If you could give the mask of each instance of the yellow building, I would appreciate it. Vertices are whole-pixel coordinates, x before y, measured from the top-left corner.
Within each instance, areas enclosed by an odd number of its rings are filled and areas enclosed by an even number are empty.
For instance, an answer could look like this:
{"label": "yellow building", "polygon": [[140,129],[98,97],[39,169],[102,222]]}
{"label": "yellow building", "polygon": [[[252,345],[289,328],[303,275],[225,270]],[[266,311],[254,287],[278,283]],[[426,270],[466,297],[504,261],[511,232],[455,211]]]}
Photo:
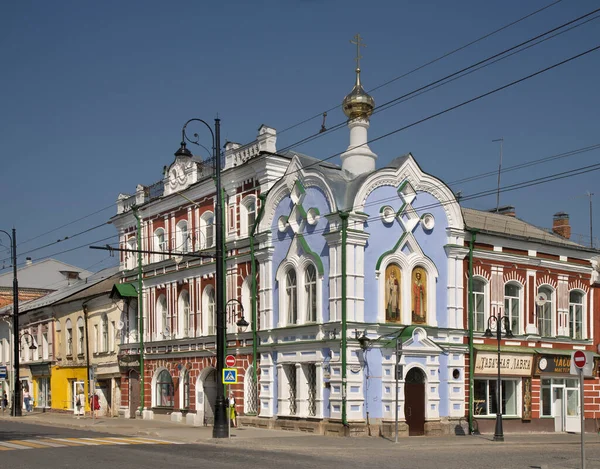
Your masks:
{"label": "yellow building", "polygon": [[[109,296],[113,286],[118,279],[118,268],[111,268],[97,273],[85,280],[56,291],[42,298],[23,305],[20,317],[22,346],[20,355],[22,384],[33,399],[33,408],[83,414],[90,411],[90,399],[93,394],[98,395],[101,409],[98,415],[114,415],[113,407],[117,409],[120,402],[120,393],[113,395],[112,390],[121,384],[116,381],[119,376],[115,335],[117,331],[115,325],[120,319],[120,307]],[[108,398],[102,380],[97,387],[95,373],[99,366],[110,383]],[[116,400],[116,406],[111,406],[112,400]],[[33,347],[26,346],[33,343]]]}

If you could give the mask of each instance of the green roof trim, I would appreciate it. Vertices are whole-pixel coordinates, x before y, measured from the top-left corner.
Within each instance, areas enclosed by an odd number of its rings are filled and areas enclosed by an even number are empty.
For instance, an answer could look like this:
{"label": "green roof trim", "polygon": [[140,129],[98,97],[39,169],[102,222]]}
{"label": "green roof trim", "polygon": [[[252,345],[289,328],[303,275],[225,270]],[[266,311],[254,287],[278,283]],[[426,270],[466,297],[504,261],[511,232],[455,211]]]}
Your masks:
{"label": "green roof trim", "polygon": [[116,296],[123,298],[131,297],[138,298],[138,293],[135,287],[132,283],[121,283],[119,284],[115,284],[111,292],[110,297],[113,298]]}
{"label": "green roof trim", "polygon": [[406,237],[408,233],[404,232],[395,245],[392,249],[385,252],[380,256],[376,264],[376,270],[379,270],[382,262],[385,257],[389,255],[394,253],[398,248]]}
{"label": "green roof trim", "polygon": [[321,276],[324,275],[324,269],[322,261],[319,255],[318,255],[313,251],[310,248],[303,235],[301,234],[297,234],[296,237],[301,247],[305,253],[311,256],[316,265],[318,271]]}
{"label": "green roof trim", "polygon": [[296,179],[295,184],[295,185],[299,191],[300,194],[305,194],[305,189],[302,183],[299,179]]}
{"label": "green roof trim", "polygon": [[[501,346],[500,351],[503,352],[508,352],[519,353],[532,354],[536,353],[536,349],[531,347],[513,346]],[[474,348],[477,351],[493,352],[497,352],[497,345],[475,345]]]}

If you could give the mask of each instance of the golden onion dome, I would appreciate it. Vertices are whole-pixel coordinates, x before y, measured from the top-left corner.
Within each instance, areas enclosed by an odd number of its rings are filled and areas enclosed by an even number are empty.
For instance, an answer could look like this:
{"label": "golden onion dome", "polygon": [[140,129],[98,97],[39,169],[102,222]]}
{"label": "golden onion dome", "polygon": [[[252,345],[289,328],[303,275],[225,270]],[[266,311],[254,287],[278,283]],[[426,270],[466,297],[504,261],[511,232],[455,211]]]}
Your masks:
{"label": "golden onion dome", "polygon": [[344,114],[350,119],[354,119],[359,117],[368,118],[372,113],[375,107],[375,102],[372,96],[365,92],[360,81],[360,68],[356,68],[356,82],[352,90],[344,99],[342,105]]}

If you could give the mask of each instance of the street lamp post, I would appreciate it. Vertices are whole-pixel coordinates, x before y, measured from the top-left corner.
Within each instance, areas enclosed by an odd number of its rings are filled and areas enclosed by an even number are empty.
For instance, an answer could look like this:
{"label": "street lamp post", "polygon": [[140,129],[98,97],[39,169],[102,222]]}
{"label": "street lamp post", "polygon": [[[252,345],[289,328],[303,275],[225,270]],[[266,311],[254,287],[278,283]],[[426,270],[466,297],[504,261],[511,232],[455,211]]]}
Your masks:
{"label": "street lamp post", "polygon": [[19,370],[20,366],[19,359],[19,340],[17,340],[19,328],[18,323],[18,289],[17,266],[16,241],[16,229],[12,228],[12,236],[7,232],[1,229],[0,231],[8,236],[11,241],[11,252],[13,271],[13,352],[14,356],[13,363],[14,378],[13,387],[13,394],[11,416],[22,416],[22,411],[21,406],[16,404],[21,402],[20,393],[20,381]]}
{"label": "street lamp post", "polygon": [[510,318],[506,316],[497,315],[499,316],[490,316],[488,319],[487,328],[484,334],[484,337],[489,338],[493,337],[491,326],[492,321],[496,322],[497,354],[497,381],[496,398],[497,406],[495,432],[493,440],[495,441],[504,442],[502,415],[501,388],[501,365],[500,358],[501,352],[500,348],[502,335],[502,327],[504,324],[506,338],[512,338],[513,336],[510,326]]}
{"label": "street lamp post", "polygon": [[[222,202],[220,146],[220,118],[215,118],[214,132],[210,125],[200,118],[192,118],[185,123],[182,129],[181,147],[174,155],[191,157],[192,153],[186,148],[186,141],[199,145],[199,139],[198,134],[194,133],[194,140],[188,138],[186,131],[187,125],[192,122],[199,122],[205,125],[210,132],[212,137],[215,180],[216,190],[215,218],[216,232],[216,298],[217,304],[216,313],[217,317],[216,344],[216,367],[217,379],[221,379],[224,362],[225,340],[225,300],[224,267],[224,244]],[[226,414],[224,390],[223,385],[218,385],[216,398],[214,419],[213,438],[228,438],[228,429]]]}

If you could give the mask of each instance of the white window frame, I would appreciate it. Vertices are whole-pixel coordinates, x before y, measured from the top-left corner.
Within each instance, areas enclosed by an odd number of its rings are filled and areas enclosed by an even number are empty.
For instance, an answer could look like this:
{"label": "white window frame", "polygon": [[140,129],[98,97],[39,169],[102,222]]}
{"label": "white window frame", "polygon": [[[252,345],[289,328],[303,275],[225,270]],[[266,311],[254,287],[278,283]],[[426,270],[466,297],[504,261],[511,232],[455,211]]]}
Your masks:
{"label": "white window frame", "polygon": [[[305,322],[309,323],[313,323],[317,321],[318,299],[317,291],[318,281],[318,274],[315,264],[309,263],[304,270],[304,300]],[[315,276],[309,280],[309,273],[311,269]],[[313,307],[311,299],[314,299],[314,309]]]}
{"label": "white window frame", "polygon": [[137,266],[136,258],[137,252],[131,252],[137,250],[137,242],[135,237],[130,237],[126,242],[126,249],[128,250],[125,254],[125,269],[130,270],[135,269]]}
{"label": "white window frame", "polygon": [[[489,317],[489,282],[483,277],[473,277],[473,305],[474,311],[473,320],[474,322],[473,327],[474,331],[479,332],[483,332],[487,329],[487,325]],[[477,300],[480,295],[483,303],[483,311],[477,309]],[[480,282],[483,286],[483,292],[475,291],[475,282]],[[482,328],[478,328],[477,323],[478,315],[483,317],[483,323]]]}
{"label": "white window frame", "polygon": [[215,220],[214,215],[212,211],[205,211],[200,218],[200,233],[201,233],[199,242],[200,242],[201,249],[206,249],[214,246],[216,233],[215,226]]}
{"label": "white window frame", "polygon": [[84,354],[85,334],[85,328],[84,321],[82,317],[77,318],[77,353],[78,355],[82,355]]}
{"label": "white window frame", "polygon": [[[321,321],[322,278],[316,266],[312,260],[308,257],[301,260],[294,258],[289,258],[279,266],[276,277],[278,282],[279,300],[279,327],[317,323]],[[306,289],[306,276],[309,266],[313,267],[315,271],[316,310],[314,314],[314,320],[309,321],[308,312],[308,297]],[[290,314],[289,308],[288,283],[288,272],[293,271],[296,277],[296,317],[294,321]]]}
{"label": "white window frame", "polygon": [[[542,306],[536,305],[536,323],[538,330],[538,334],[543,337],[554,337],[556,334],[556,290],[546,283],[537,287],[537,295],[543,290],[547,292],[549,297],[547,302]],[[546,314],[546,311],[549,312],[550,318],[550,334],[543,334],[543,329],[541,326],[541,321],[546,319],[542,317],[542,313]]]}
{"label": "white window frame", "polygon": [[193,321],[190,309],[190,301],[189,292],[186,290],[182,290],[178,298],[178,335],[180,338],[189,337],[190,335],[190,331],[193,331]]}
{"label": "white window frame", "polygon": [[[165,259],[166,255],[162,253],[166,253],[168,250],[166,234],[164,228],[157,228],[154,233],[154,250],[161,253],[155,254],[154,253],[153,259],[154,257],[154,262],[159,262]],[[162,235],[162,240],[160,239]]]}
{"label": "white window frame", "polygon": [[215,314],[216,302],[215,291],[214,286],[210,285],[205,287],[202,296],[203,330],[204,335],[216,335],[216,319]]}
{"label": "white window frame", "polygon": [[[508,378],[502,378],[502,383],[512,383],[514,391],[515,407],[516,413],[505,413],[506,409],[502,409],[502,415],[506,417],[520,417],[522,412],[521,408],[522,404],[521,390],[522,382],[521,378],[516,378],[512,379]],[[485,394],[486,398],[485,406],[487,414],[477,413],[477,408],[474,409],[474,414],[478,418],[491,418],[496,417],[496,412],[492,410],[492,398],[490,395],[490,383],[497,384],[497,378],[490,378],[478,377],[473,380],[486,383],[485,389],[486,388]],[[503,392],[501,386],[501,395],[500,400],[503,401]],[[474,383],[474,394],[476,386]],[[473,403],[476,407],[476,402]],[[493,397],[495,399],[495,392]]]}
{"label": "white window frame", "polygon": [[158,340],[164,339],[166,337],[167,315],[167,311],[168,307],[166,297],[163,293],[156,299],[155,314],[155,339]]}
{"label": "white window frame", "polygon": [[180,220],[176,226],[175,247],[174,251],[180,253],[186,253],[190,251],[190,233],[188,227],[188,220]]}
{"label": "white window frame", "polygon": [[[523,326],[524,321],[523,314],[523,294],[524,288],[519,282],[511,281],[504,284],[504,316],[510,317],[510,322],[511,332],[516,335],[522,334],[524,329]],[[507,296],[506,290],[510,285],[518,288],[518,296]],[[512,306],[516,301],[518,309],[518,319],[516,322],[516,329],[515,326],[515,322],[512,316]]]}
{"label": "white window frame", "polygon": [[255,195],[250,195],[245,197],[242,201],[240,205],[240,236],[245,237],[250,235],[253,226],[256,219],[257,211],[257,199]]}
{"label": "white window frame", "polygon": [[[569,291],[569,314],[568,319],[569,323],[568,325],[569,335],[572,339],[579,340],[584,340],[586,337],[585,325],[586,303],[586,295],[584,291],[578,289],[574,289]],[[581,333],[579,338],[575,332],[576,328],[571,325],[575,323],[574,319],[574,315],[573,308],[580,305],[581,310],[580,329]],[[577,294],[581,296],[581,303],[576,303],[572,302],[571,297],[572,294]]]}
{"label": "white window frame", "polygon": [[109,349],[109,335],[108,318],[105,312],[101,316],[101,353],[107,353]]}

